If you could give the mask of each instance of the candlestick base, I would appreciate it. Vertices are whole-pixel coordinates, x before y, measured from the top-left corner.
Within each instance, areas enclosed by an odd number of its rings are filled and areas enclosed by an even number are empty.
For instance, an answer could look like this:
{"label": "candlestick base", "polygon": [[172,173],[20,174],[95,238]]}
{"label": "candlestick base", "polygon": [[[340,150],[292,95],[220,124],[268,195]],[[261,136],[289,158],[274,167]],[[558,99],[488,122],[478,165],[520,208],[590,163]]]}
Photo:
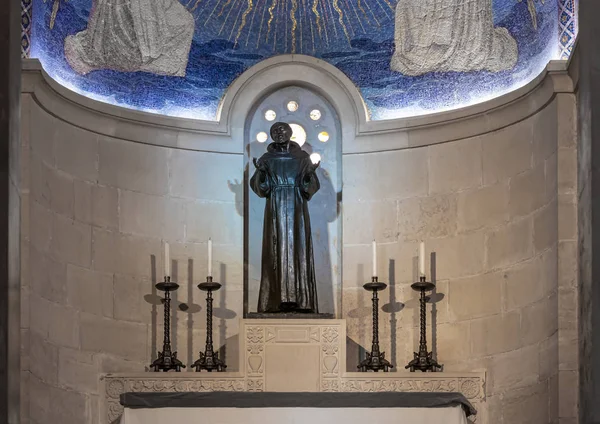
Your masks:
{"label": "candlestick base", "polygon": [[414,359],[409,362],[405,367],[405,369],[409,369],[410,372],[420,371],[425,372],[429,371],[433,372],[437,372],[437,370],[442,368],[432,356],[433,352],[422,351],[424,352],[414,352]]}
{"label": "candlestick base", "polygon": [[187,368],[177,357],[177,352],[172,352],[164,350],[163,352],[159,351],[158,353],[158,357],[150,366],[154,372],[161,372],[159,371],[167,372],[173,370],[176,372],[181,372],[181,368]]}
{"label": "candlestick base", "polygon": [[207,353],[200,352],[199,357],[191,366],[196,372],[200,372],[203,370],[210,372],[214,371],[221,372],[225,371],[226,367],[225,363],[220,359],[218,357],[218,352],[205,352]]}
{"label": "candlestick base", "polygon": [[393,368],[393,366],[385,357],[385,352],[366,352],[366,358],[362,361],[361,361],[357,367],[360,372],[364,372],[371,371],[377,372],[379,371],[388,372],[390,368]]}

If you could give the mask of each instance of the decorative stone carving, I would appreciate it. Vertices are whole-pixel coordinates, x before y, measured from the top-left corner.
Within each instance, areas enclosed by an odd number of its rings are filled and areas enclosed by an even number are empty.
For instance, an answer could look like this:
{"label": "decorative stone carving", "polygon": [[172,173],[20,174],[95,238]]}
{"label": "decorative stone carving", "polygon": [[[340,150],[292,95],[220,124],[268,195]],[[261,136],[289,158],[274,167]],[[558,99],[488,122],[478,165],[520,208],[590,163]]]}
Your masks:
{"label": "decorative stone carving", "polygon": [[338,346],[332,345],[323,345],[322,348],[323,353],[322,364],[323,366],[322,371],[325,376],[329,376],[337,374],[338,368],[338,356],[337,358],[338,350]]}
{"label": "decorative stone carving", "polygon": [[325,379],[321,381],[321,391],[324,392],[339,392],[340,390],[340,384],[339,380],[335,379],[329,380],[331,379]]}
{"label": "decorative stone carving", "polygon": [[311,341],[318,342],[320,341],[319,332],[320,331],[319,327],[311,327],[310,330],[310,337]]}
{"label": "decorative stone carving", "polygon": [[[248,344],[263,343],[264,332],[264,328],[260,327],[252,326],[246,328],[246,335]],[[274,337],[274,331],[273,333],[272,329],[270,332],[269,330],[269,335],[273,334],[270,338]]]}
{"label": "decorative stone carving", "polygon": [[263,380],[257,379],[249,379],[247,382],[247,391],[261,392],[263,389],[264,385]]}
{"label": "decorative stone carving", "polygon": [[274,328],[268,327],[266,329],[265,327],[266,337],[266,342],[270,342],[275,339],[276,335]]}
{"label": "decorative stone carving", "polygon": [[[387,391],[410,392],[461,392],[469,401],[483,399],[484,373],[445,373],[443,373],[425,373],[421,375],[412,373],[390,373],[379,378],[370,378],[366,377],[360,378],[342,378],[340,391],[349,392],[380,392]],[[355,375],[358,373],[351,373]],[[467,377],[468,374],[472,375]]]}
{"label": "decorative stone carving", "polygon": [[481,383],[473,379],[460,379],[460,392],[468,399],[473,399],[477,398],[479,394],[483,392],[483,387],[481,387]]}
{"label": "decorative stone carving", "polygon": [[141,373],[139,374],[108,374],[101,377],[101,381],[104,386],[104,396],[105,424],[110,424],[117,420],[123,412],[123,408],[120,404],[120,394],[128,392],[199,392],[222,391],[247,391],[246,380],[242,378],[217,378],[213,375],[209,376],[189,373],[171,373],[167,374]]}
{"label": "decorative stone carving", "polygon": [[329,343],[333,343],[336,342],[339,336],[339,332],[338,328],[332,327],[326,327],[322,329],[322,335],[324,340]]}
{"label": "decorative stone carving", "polygon": [[346,372],[346,332],[344,320],[262,320],[243,320],[240,327],[242,344],[240,351],[246,353],[240,357],[239,372],[207,373],[158,373],[108,374],[101,377],[103,399],[101,424],[113,424],[124,411],[119,402],[120,394],[127,392],[196,392],[219,391],[264,391],[267,386],[267,358],[285,363],[286,357],[265,356],[266,349],[288,347],[293,350],[294,346],[313,347],[319,354],[315,359],[314,377],[318,384],[314,390],[325,392],[379,392],[386,391],[409,392],[461,392],[478,410],[478,417],[470,417],[470,422],[486,424],[485,385],[485,372],[465,373],[439,372],[435,373],[412,373],[406,372],[372,373]]}
{"label": "decorative stone carving", "polygon": [[264,362],[264,352],[265,332],[267,335],[267,339],[274,338],[274,333],[271,329],[267,329],[257,326],[248,326],[245,331],[246,339],[246,344],[247,358],[246,363],[248,375],[258,375],[262,374],[264,370],[263,366]]}

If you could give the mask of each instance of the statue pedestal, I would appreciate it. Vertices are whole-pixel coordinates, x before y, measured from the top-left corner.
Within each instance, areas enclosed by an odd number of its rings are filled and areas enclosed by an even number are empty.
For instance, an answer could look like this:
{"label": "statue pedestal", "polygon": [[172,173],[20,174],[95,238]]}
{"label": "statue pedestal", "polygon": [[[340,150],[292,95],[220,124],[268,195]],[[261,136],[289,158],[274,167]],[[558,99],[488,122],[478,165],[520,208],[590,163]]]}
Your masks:
{"label": "statue pedestal", "polygon": [[251,312],[247,313],[247,319],[264,319],[279,320],[286,319],[284,320],[295,319],[305,320],[309,319],[311,320],[320,319],[333,319],[335,314],[329,313],[271,313]]}
{"label": "statue pedestal", "polygon": [[254,385],[265,391],[300,391],[319,392],[338,381],[342,371],[345,370],[345,355],[346,329],[344,320],[284,319],[248,319],[243,321],[241,330],[243,335],[240,350],[245,357],[245,364],[240,369],[245,369],[247,375]]}
{"label": "statue pedestal", "polygon": [[[242,319],[240,325],[239,372],[198,373],[194,372],[106,374],[101,377],[103,400],[100,420],[101,424],[113,423],[122,413],[123,409],[119,402],[120,394],[128,392],[210,392],[214,391],[269,392],[460,392],[478,409],[477,422],[486,424],[485,396],[484,392],[485,372],[446,372],[428,373],[399,371],[395,372],[346,372],[346,320],[322,319]],[[354,367],[360,358],[350,358]]]}

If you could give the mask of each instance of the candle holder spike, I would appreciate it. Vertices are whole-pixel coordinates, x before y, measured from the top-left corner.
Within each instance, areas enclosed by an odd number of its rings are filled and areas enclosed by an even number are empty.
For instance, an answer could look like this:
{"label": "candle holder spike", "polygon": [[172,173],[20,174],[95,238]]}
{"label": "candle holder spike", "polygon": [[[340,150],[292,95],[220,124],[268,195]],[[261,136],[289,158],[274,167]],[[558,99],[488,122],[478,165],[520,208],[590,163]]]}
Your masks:
{"label": "candle holder spike", "polygon": [[420,291],[420,335],[419,352],[414,352],[414,358],[405,367],[405,369],[410,369],[410,372],[415,372],[416,369],[425,372],[429,371],[434,372],[443,367],[433,358],[433,352],[428,352],[426,336],[426,304],[429,298],[425,293],[434,289],[435,288],[435,284],[426,281],[426,276],[421,276],[419,281],[412,284],[411,288],[416,291]]}
{"label": "candle holder spike", "polygon": [[155,286],[157,290],[165,292],[165,296],[163,300],[164,308],[164,328],[163,351],[159,351],[157,359],[150,365],[154,372],[166,372],[173,370],[180,372],[182,367],[183,368],[187,367],[177,358],[177,352],[171,352],[170,329],[170,315],[171,311],[170,304],[171,299],[170,292],[175,291],[180,287],[176,282],[172,282],[167,275],[164,282],[157,283]]}
{"label": "candle holder spike", "polygon": [[385,357],[385,352],[380,351],[378,335],[378,291],[384,290],[387,286],[384,282],[378,282],[378,278],[374,275],[371,282],[363,285],[365,290],[373,292],[372,300],[373,310],[373,326],[372,351],[366,353],[366,358],[356,367],[362,372],[366,372],[370,370],[376,372],[381,370],[384,372],[388,372],[393,366]]}
{"label": "candle holder spike", "polygon": [[218,352],[214,352],[212,334],[212,316],[213,312],[212,305],[213,301],[212,292],[220,289],[222,284],[213,281],[211,276],[208,276],[206,282],[198,284],[199,289],[207,292],[207,296],[206,300],[207,304],[207,335],[206,339],[205,352],[199,352],[199,358],[192,365],[196,372],[200,372],[204,370],[211,372],[215,370],[218,372],[223,372],[227,367],[223,360],[218,357]]}

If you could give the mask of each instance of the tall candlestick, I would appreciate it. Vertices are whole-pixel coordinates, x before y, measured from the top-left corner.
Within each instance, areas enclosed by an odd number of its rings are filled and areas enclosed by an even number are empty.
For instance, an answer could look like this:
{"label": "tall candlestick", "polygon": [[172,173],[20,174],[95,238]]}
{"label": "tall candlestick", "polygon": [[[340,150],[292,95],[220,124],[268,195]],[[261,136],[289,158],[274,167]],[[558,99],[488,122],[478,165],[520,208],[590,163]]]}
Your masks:
{"label": "tall candlestick", "polygon": [[376,242],[377,241],[373,240],[372,245],[372,268],[373,266],[372,272],[372,276],[375,277],[377,276],[377,259],[376,246]]}
{"label": "tall candlestick", "polygon": [[209,238],[208,243],[208,276],[211,277],[212,277],[212,240],[213,239]]}
{"label": "tall candlestick", "polygon": [[420,242],[419,255],[419,272],[420,276],[425,276],[425,247],[424,242]]}
{"label": "tall candlestick", "polygon": [[169,245],[166,241],[165,243],[164,256],[164,269],[165,277],[170,277],[170,250]]}

